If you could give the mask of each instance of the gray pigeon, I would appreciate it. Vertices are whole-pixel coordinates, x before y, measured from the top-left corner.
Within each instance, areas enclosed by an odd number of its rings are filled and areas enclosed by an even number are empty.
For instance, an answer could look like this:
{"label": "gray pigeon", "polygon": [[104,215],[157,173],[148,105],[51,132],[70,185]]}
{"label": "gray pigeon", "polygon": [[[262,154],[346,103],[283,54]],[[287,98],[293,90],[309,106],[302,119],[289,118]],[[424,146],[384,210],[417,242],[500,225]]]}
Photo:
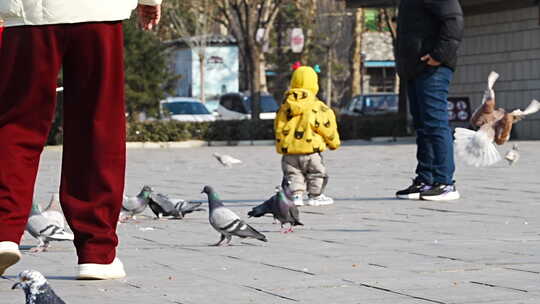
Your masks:
{"label": "gray pigeon", "polygon": [[172,217],[176,219],[181,219],[187,214],[191,213],[195,211],[204,211],[205,209],[200,207],[202,204],[202,202],[195,202],[182,200],[180,199],[175,203],[167,196],[163,194],[157,193],[152,193],[149,200],[149,205],[151,209],[156,215],[159,218],[166,216],[168,217]]}
{"label": "gray pigeon", "polygon": [[505,158],[508,162],[510,166],[512,166],[519,160],[520,156],[519,152],[519,148],[517,144],[514,144],[512,149],[506,153]]}
{"label": "gray pigeon", "polygon": [[282,229],[284,225],[287,223],[291,225],[288,229],[283,231],[283,233],[293,232],[293,226],[303,225],[299,220],[299,211],[297,207],[292,200],[287,197],[284,190],[280,187],[276,187],[276,194],[266,201],[258,206],[254,207],[248,214],[249,217],[260,217],[264,215],[269,213],[273,215],[274,219],[277,219],[281,224]]}
{"label": "gray pigeon", "polygon": [[267,240],[265,236],[243,221],[232,211],[224,207],[223,203],[219,198],[216,192],[209,186],[204,186],[202,193],[208,194],[209,210],[209,221],[213,228],[218,231],[221,235],[220,241],[214,245],[217,246],[221,246],[226,239],[225,245],[229,245],[233,235],[242,238],[254,238],[267,243]]}
{"label": "gray pigeon", "polygon": [[41,212],[39,205],[35,202],[32,203],[32,211],[27,223],[26,230],[39,241],[39,245],[31,249],[30,251],[35,253],[45,251],[48,249],[51,241],[73,241],[75,236],[65,230],[65,224],[64,217],[60,212],[52,210]]}
{"label": "gray pigeon", "polygon": [[150,186],[145,185],[141,190],[139,194],[133,197],[129,197],[125,196],[122,205],[122,209],[120,217],[121,220],[136,219],[136,215],[141,213],[145,210],[148,205],[150,196],[153,190]]}
{"label": "gray pigeon", "polygon": [[231,168],[233,164],[238,164],[242,163],[242,161],[233,157],[229,155],[223,155],[216,152],[217,153],[213,153],[213,155],[223,166]]}
{"label": "gray pigeon", "polygon": [[182,219],[183,217],[182,213],[177,209],[176,210],[175,205],[166,195],[159,193],[151,193],[148,204],[150,208],[159,220],[160,219],[165,216],[171,216],[176,219]]}
{"label": "gray pigeon", "polygon": [[25,304],[66,304],[53,290],[43,275],[37,271],[31,270],[27,270],[19,273],[18,278],[19,282],[18,282],[12,286],[12,289],[23,289],[26,299]]}

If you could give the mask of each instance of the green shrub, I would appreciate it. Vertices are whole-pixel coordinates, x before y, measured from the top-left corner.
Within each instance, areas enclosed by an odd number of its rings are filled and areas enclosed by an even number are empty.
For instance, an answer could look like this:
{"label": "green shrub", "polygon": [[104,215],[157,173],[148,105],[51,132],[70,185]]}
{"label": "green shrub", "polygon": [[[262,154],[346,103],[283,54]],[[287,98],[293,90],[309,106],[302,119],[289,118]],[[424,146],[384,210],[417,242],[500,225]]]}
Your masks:
{"label": "green shrub", "polygon": [[341,139],[345,140],[354,139],[369,139],[375,137],[391,137],[406,136],[406,130],[402,127],[405,125],[397,114],[384,114],[386,115],[368,116],[357,116],[341,115],[339,119],[339,130]]}
{"label": "green shrub", "polygon": [[158,142],[195,140],[222,141],[253,140],[268,139],[273,139],[273,121],[264,120],[264,121],[237,120],[206,122],[184,122],[172,121],[134,122],[128,124],[127,141]]}

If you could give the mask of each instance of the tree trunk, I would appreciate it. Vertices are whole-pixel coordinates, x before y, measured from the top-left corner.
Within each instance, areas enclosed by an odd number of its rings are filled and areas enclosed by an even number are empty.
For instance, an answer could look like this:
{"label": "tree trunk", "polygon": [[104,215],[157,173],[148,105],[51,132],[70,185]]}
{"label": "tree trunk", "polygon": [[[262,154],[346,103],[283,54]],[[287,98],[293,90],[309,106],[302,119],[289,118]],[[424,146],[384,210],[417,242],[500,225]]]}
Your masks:
{"label": "tree trunk", "polygon": [[327,89],[326,96],[326,104],[331,107],[332,101],[332,86],[333,68],[333,64],[332,60],[333,58],[332,53],[332,49],[330,46],[328,49],[328,65],[327,82],[326,91]]}
{"label": "tree trunk", "polygon": [[311,47],[315,39],[315,32],[313,28],[317,21],[317,11],[318,9],[317,4],[317,0],[307,0],[305,4],[309,7],[305,10],[299,7],[302,11],[306,11],[306,18],[307,21],[304,26],[305,30],[304,35],[305,38],[304,45],[300,58],[300,60],[304,65],[308,65],[309,63]]}
{"label": "tree trunk", "polygon": [[364,29],[364,10],[361,8],[355,10],[355,18],[353,35],[353,44],[351,60],[351,94],[351,98],[362,93],[362,44]]}
{"label": "tree trunk", "polygon": [[260,50],[258,50],[256,46],[252,45],[248,48],[250,48],[250,67],[252,70],[250,81],[251,85],[251,94],[252,120],[259,120],[260,110],[260,104],[261,82],[261,73]]}
{"label": "tree trunk", "polygon": [[205,93],[205,79],[206,61],[206,57],[204,53],[204,51],[203,51],[199,53],[200,77],[200,99],[203,104],[206,102]]}
{"label": "tree trunk", "polygon": [[266,73],[266,61],[265,54],[262,52],[261,52],[259,57],[260,63],[259,61],[260,69],[260,91],[263,92],[268,92],[267,80]]}

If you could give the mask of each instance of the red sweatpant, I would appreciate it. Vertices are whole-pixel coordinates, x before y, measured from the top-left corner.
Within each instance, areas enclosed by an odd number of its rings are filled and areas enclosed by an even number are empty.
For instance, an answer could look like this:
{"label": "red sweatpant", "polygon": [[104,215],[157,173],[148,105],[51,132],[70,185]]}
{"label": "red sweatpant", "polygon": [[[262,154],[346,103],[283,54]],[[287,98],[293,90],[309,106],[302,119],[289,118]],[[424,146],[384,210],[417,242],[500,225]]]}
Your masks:
{"label": "red sweatpant", "polygon": [[41,26],[26,26],[5,28],[0,49],[0,241],[20,242],[30,212],[39,160],[52,122],[55,106],[57,74],[63,68],[64,98],[64,139],[60,193],[60,201],[67,220],[75,235],[75,245],[80,263],[108,264],[112,262],[116,254],[115,249],[118,243],[116,227],[124,189],[125,159],[125,140],[123,38],[121,21],[101,23],[87,23]]}

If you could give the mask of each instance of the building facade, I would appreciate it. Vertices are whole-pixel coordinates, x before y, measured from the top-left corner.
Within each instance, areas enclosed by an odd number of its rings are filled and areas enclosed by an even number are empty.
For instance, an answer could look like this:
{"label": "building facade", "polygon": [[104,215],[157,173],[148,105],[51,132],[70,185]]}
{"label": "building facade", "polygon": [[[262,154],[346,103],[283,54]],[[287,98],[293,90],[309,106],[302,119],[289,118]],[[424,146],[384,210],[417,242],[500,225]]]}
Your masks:
{"label": "building facade", "polygon": [[[226,93],[239,91],[239,50],[235,40],[233,38],[225,36],[210,36],[205,51],[206,60],[205,65],[205,96],[207,100],[212,99],[216,99],[221,95]],[[175,88],[175,96],[192,97],[199,98],[201,89],[200,80],[200,61],[197,49],[193,49],[181,40],[177,40],[167,43],[173,48],[172,53],[172,70],[180,77]]]}
{"label": "building facade", "polygon": [[[538,0],[461,0],[465,15],[465,34],[459,53],[459,61],[450,92],[450,96],[457,97],[468,97],[473,108],[477,107],[480,103],[489,72],[493,70],[498,72],[501,76],[495,86],[498,106],[510,110],[526,107],[532,99],[540,99],[540,9]],[[517,139],[540,139],[540,114],[537,113],[515,125],[513,136]],[[397,1],[385,0],[348,0],[349,7],[395,5]]]}

